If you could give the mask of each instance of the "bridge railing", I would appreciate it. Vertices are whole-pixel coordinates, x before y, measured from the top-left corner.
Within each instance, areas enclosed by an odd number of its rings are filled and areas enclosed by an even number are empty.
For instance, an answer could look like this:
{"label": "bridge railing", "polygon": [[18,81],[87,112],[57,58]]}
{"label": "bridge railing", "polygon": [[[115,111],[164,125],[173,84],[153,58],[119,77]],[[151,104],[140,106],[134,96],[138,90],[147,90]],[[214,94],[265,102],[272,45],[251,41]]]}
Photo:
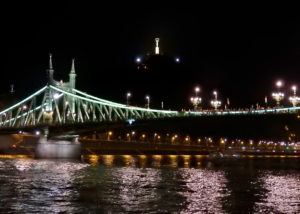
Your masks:
{"label": "bridge railing", "polygon": [[260,114],[275,114],[294,113],[298,113],[296,112],[300,111],[300,107],[283,107],[281,108],[263,109],[243,110],[221,110],[217,111],[213,110],[191,111],[185,111],[179,112],[179,115],[186,116],[199,116],[218,115],[237,115]]}

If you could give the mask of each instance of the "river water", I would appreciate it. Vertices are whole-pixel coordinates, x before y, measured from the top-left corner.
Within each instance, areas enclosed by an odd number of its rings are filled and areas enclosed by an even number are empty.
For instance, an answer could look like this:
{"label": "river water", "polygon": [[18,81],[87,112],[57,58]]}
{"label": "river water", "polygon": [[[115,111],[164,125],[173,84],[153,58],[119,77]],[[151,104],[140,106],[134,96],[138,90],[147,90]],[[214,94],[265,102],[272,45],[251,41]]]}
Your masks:
{"label": "river water", "polygon": [[300,158],[272,157],[262,157],[212,161],[203,156],[154,156],[132,156],[92,155],[83,157],[81,161],[67,160],[38,160],[24,156],[0,156],[0,213],[300,213]]}

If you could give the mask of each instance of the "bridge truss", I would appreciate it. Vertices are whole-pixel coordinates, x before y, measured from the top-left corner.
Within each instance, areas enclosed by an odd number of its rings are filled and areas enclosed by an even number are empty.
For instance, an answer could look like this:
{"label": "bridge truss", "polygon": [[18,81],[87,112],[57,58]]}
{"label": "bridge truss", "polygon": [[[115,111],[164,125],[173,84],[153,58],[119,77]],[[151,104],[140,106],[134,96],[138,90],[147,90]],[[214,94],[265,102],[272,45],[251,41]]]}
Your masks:
{"label": "bridge truss", "polygon": [[156,118],[176,116],[179,112],[175,111],[159,110],[130,106],[102,99],[80,91],[76,89],[68,90],[57,86],[47,85],[25,99],[18,103],[0,112],[0,127],[11,127],[9,128],[20,127],[33,126],[45,124],[53,125],[78,123],[116,121],[124,121],[132,119],[151,119]]}
{"label": "bridge truss", "polygon": [[280,108],[266,109],[246,111],[245,110],[235,111],[191,111],[183,112],[151,109],[131,106],[126,105],[99,98],[78,90],[77,89],[67,90],[59,86],[47,85],[18,103],[0,112],[0,128],[13,128],[43,125],[56,125],[95,122],[103,122],[124,121],[134,119],[152,119],[165,117],[184,116],[199,116],[222,115],[234,115],[257,114],[271,114],[296,113],[300,111],[300,107]]}

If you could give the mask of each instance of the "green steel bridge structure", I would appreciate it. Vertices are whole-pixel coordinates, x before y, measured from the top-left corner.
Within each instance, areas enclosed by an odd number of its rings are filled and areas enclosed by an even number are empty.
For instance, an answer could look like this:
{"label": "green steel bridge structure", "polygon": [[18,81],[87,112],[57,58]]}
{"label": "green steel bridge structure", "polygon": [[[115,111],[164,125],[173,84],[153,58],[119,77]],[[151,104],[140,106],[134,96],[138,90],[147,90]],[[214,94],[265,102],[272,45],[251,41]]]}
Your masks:
{"label": "green steel bridge structure", "polygon": [[52,64],[52,57],[50,53],[49,64],[47,71],[48,81],[47,85],[37,91],[28,97],[8,108],[0,111],[0,130],[4,128],[10,128],[31,127],[48,124],[49,125],[88,123],[89,122],[99,123],[104,122],[125,121],[133,119],[151,119],[167,117],[201,116],[220,115],[262,114],[271,113],[269,114],[297,113],[300,109],[300,107],[280,108],[253,110],[248,111],[244,110],[230,111],[221,110],[215,111],[189,111],[183,112],[179,111],[161,110],[140,107],[136,107],[118,103],[103,99],[90,95],[75,88],[76,78],[74,59],[72,62],[71,70],[69,74],[69,82],[61,82],[54,80],[53,76],[54,70]]}

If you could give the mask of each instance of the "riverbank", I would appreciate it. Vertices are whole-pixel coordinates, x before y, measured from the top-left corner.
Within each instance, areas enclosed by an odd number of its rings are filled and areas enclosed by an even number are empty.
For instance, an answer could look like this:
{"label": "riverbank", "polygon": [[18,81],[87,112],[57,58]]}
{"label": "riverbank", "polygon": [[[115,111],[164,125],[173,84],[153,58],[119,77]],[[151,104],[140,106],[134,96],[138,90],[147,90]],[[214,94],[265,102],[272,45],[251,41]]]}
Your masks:
{"label": "riverbank", "polygon": [[[132,142],[124,141],[109,141],[101,140],[84,139],[80,140],[82,149],[81,154],[84,155],[208,155],[212,153],[219,152],[223,154],[227,157],[286,157],[300,157],[300,150],[263,150],[239,149],[235,148],[229,149],[225,149],[221,147],[208,147],[200,145],[167,144],[163,143]],[[0,149],[0,155],[28,155],[35,156],[35,144],[31,142],[30,144],[22,143],[15,147],[11,147],[4,149]]]}

